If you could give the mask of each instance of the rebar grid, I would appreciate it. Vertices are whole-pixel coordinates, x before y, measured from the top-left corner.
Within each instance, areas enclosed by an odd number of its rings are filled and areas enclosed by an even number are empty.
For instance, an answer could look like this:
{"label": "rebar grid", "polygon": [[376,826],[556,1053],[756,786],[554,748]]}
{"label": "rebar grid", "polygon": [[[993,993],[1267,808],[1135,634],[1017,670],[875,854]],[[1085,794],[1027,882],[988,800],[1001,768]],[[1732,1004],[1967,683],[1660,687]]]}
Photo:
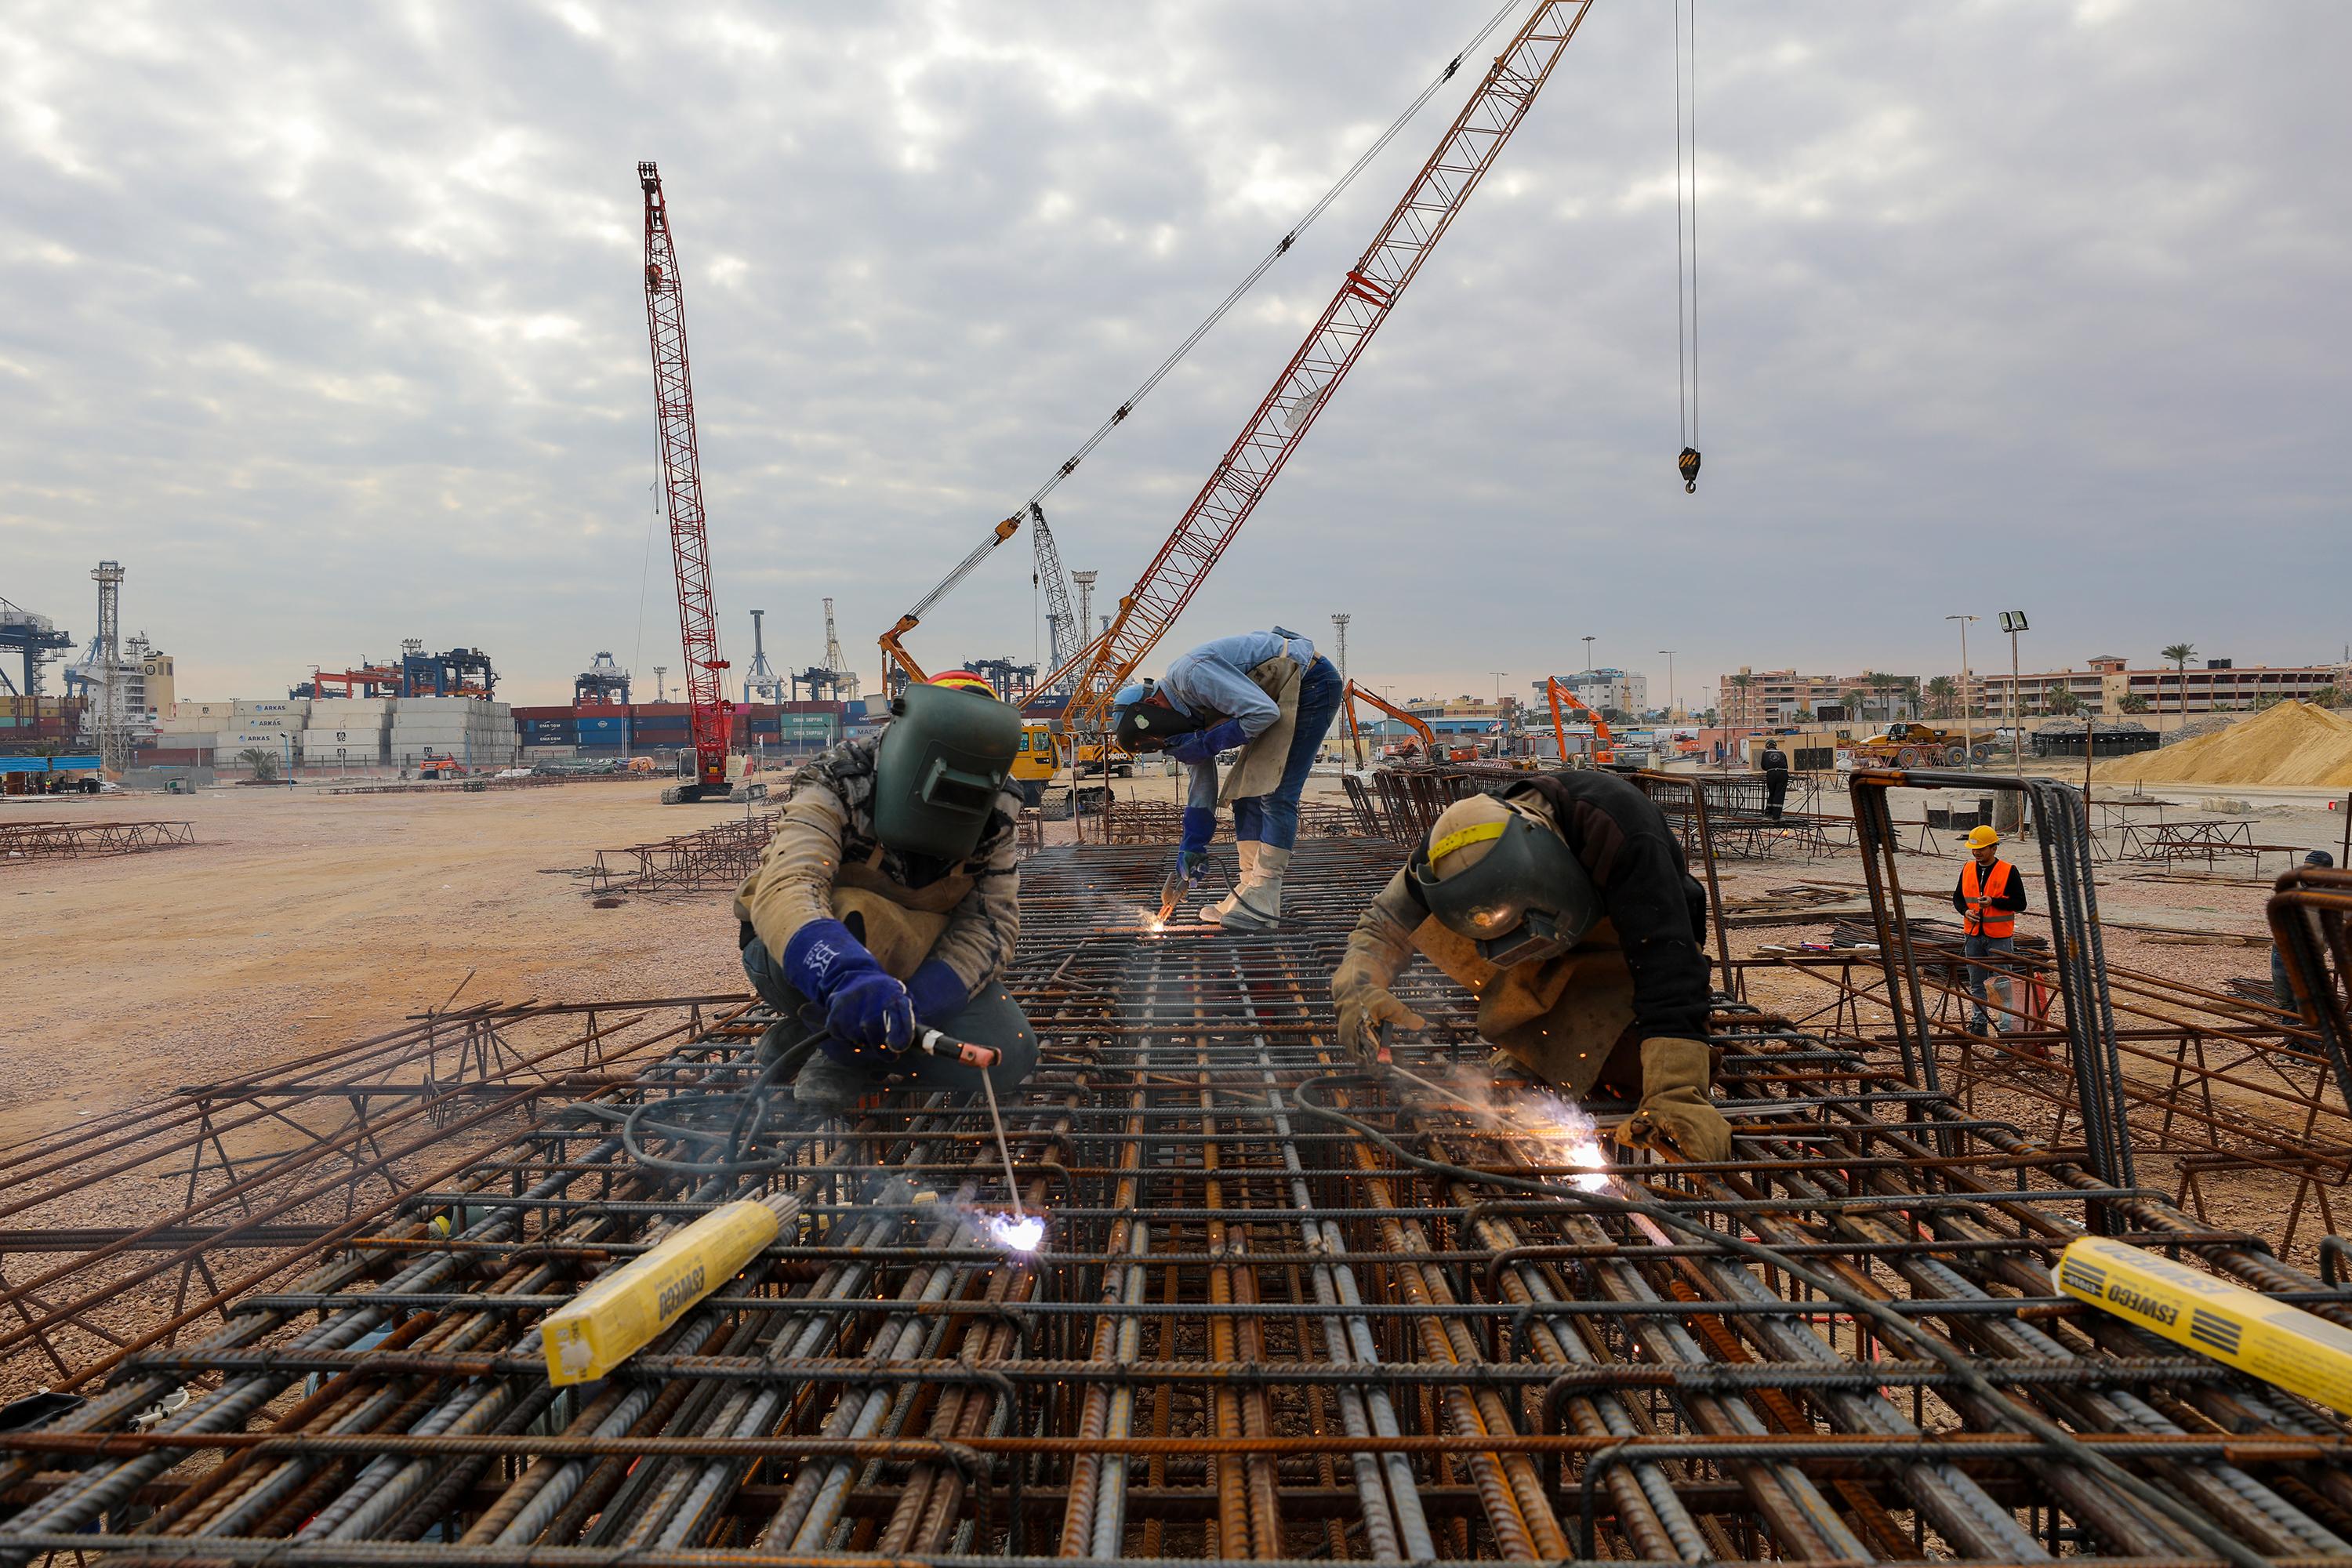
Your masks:
{"label": "rebar grid", "polygon": [[231,1079],[182,1086],[158,1100],[0,1146],[0,1399],[43,1383],[73,1391],[106,1375],[121,1358],[154,1344],[171,1345],[257,1285],[283,1280],[331,1242],[365,1230],[420,1182],[462,1167],[469,1155],[579,1095],[623,1082],[742,1005],[736,997],[682,997],[579,1004],[476,1005],[427,1013],[389,1031]]}
{"label": "rebar grid", "polygon": [[11,860],[110,856],[192,845],[195,843],[191,821],[79,822],[57,820],[0,824],[0,865]]}
{"label": "rebar grid", "polygon": [[781,807],[719,822],[699,830],[639,845],[596,851],[587,890],[591,895],[633,894],[668,897],[733,889],[759,865],[760,855],[775,832]]}
{"label": "rebar grid", "polygon": [[[1011,1255],[970,1223],[1006,1203],[984,1109],[939,1096],[884,1095],[846,1126],[736,1137],[733,1161],[773,1171],[681,1176],[625,1152],[713,1162],[740,1117],[712,1115],[704,1139],[616,1129],[614,1117],[751,1083],[756,1015],[698,1032],[656,1065],[426,1181],[299,1282],[244,1299],[201,1346],[142,1349],[84,1408],[0,1443],[0,1485],[20,1507],[0,1528],[0,1558],[73,1552],[194,1563],[772,1563],[887,1559],[1915,1560],[2322,1560],[2352,1552],[2352,1454],[2338,1419],[2053,1292],[2046,1271],[2059,1246],[2089,1226],[2161,1247],[2347,1321],[2352,1298],[2278,1263],[2255,1237],[2209,1228],[1891,1070],[1894,1058],[1725,1000],[1714,1022],[1738,1156],[1723,1166],[1594,1163],[1582,1122],[1547,1094],[1488,1068],[1458,992],[1417,963],[1402,988],[1454,1042],[1403,1053],[1428,1089],[1345,1058],[1331,1041],[1327,977],[1349,922],[1399,859],[1387,842],[1302,841],[1287,930],[1244,940],[1184,923],[1148,932],[1165,853],[1121,847],[1051,848],[1026,862],[1018,992],[1047,1047],[1038,1072],[1004,1107],[1026,1202],[1051,1216],[1042,1250]],[[551,1390],[536,1346],[539,1316],[676,1224],[735,1195],[790,1194],[798,1217],[778,1242],[602,1384]],[[184,1384],[187,1405],[142,1423],[142,1414]]]}

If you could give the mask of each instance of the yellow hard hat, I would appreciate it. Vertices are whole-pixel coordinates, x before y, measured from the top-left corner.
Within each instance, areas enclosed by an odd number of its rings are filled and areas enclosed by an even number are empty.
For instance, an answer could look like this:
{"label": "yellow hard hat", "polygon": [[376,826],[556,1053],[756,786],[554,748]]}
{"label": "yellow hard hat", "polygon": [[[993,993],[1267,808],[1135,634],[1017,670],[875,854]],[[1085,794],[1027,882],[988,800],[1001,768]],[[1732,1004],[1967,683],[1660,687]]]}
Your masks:
{"label": "yellow hard hat", "polygon": [[1969,830],[1966,841],[1971,850],[1997,846],[2000,841],[1999,833],[1989,825],[1980,825]]}
{"label": "yellow hard hat", "polygon": [[1442,880],[1476,865],[1492,848],[1514,814],[1502,801],[1490,795],[1479,794],[1454,802],[1437,818],[1430,830],[1428,857],[1432,875]]}

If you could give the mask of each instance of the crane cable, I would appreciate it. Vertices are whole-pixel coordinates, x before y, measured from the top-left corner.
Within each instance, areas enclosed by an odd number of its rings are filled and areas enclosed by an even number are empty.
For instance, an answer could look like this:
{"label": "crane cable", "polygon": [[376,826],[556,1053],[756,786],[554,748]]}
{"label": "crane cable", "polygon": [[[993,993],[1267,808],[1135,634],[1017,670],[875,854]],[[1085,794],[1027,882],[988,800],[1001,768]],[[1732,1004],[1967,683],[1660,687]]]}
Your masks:
{"label": "crane cable", "polygon": [[1079,467],[1250,290],[1367,168],[1444,84],[1453,79],[1465,60],[1523,0],[1504,0],[1473,37],[1234,287],[1150,373],[1030,495],[996,532],[961,561],[943,581],[908,612],[910,618],[919,618],[1018,527],[1018,521]]}
{"label": "crane cable", "polygon": [[[1675,29],[1674,90],[1675,117],[1678,412],[1684,446],[1676,463],[1687,492],[1694,492],[1701,460],[1698,447],[1698,274],[1696,104],[1696,0],[1671,0]],[[1685,268],[1685,220],[1687,224],[1687,264]]]}

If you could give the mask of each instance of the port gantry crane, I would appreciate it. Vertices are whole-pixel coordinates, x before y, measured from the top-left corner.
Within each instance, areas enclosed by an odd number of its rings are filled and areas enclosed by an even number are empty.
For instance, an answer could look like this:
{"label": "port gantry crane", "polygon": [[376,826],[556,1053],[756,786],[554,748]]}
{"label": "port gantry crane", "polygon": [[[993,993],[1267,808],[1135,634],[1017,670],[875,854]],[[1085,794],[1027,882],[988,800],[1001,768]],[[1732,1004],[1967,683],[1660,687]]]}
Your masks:
{"label": "port gantry crane", "polygon": [[1342,279],[1327,308],[1131,591],[1122,597],[1110,628],[1040,680],[1041,688],[1072,682],[1065,731],[1073,737],[1105,728],[1112,698],[1181,614],[1267,490],[1527,114],[1591,5],[1592,0],[1538,0],[1500,53],[1371,242]]}
{"label": "port gantry crane", "polygon": [[[679,273],[662,184],[655,163],[637,163],[644,205],[644,282],[655,382],[664,483],[676,574],[695,778],[663,792],[665,804],[729,796],[728,763],[734,708],[724,694],[724,671],[730,667],[720,651],[700,476]],[[745,798],[763,796],[764,786],[745,784]]]}
{"label": "port gantry crane", "polygon": [[[1106,726],[1111,698],[1176,619],[1247,518],[1518,126],[1588,12],[1593,0],[1537,0],[1366,250],[1344,276],[1328,306],[1130,593],[1105,634],[1080,626],[1037,686],[1038,691],[1072,690],[1061,726],[1068,738]],[[920,679],[923,674],[902,643],[925,613],[1021,528],[1024,515],[1010,514],[879,640],[889,677]],[[1112,423],[1125,419],[1130,405],[1122,404]],[[1065,478],[1077,464],[1075,457],[1059,469]],[[1028,511],[1043,523],[1034,500]]]}

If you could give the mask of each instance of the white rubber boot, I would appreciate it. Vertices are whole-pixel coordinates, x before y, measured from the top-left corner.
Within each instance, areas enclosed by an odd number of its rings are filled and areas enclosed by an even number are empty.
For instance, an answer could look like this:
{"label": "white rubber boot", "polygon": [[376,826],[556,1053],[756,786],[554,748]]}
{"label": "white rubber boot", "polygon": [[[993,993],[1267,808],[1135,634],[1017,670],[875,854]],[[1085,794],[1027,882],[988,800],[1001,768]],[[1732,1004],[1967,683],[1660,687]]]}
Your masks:
{"label": "white rubber boot", "polygon": [[1283,880],[1292,851],[1270,847],[1260,847],[1252,877],[1240,887],[1234,908],[1218,922],[1224,931],[1248,933],[1274,931],[1280,925]]}
{"label": "white rubber boot", "polygon": [[1239,868],[1233,887],[1223,898],[1201,909],[1199,919],[1204,923],[1217,926],[1233,911],[1241,889],[1250,879],[1256,864],[1261,846],[1258,840],[1237,841],[1236,847]]}

